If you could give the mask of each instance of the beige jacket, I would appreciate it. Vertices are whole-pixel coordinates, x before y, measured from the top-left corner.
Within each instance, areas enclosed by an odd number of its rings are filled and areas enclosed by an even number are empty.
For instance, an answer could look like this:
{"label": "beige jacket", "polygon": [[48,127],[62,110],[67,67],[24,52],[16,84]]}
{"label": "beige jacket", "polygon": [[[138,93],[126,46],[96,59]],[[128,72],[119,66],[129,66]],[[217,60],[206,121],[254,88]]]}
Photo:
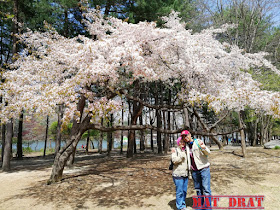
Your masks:
{"label": "beige jacket", "polygon": [[176,152],[171,154],[171,159],[174,164],[173,171],[172,175],[175,176],[182,177],[186,177],[190,175],[191,166],[191,162],[189,152],[189,147],[186,146],[186,151],[182,151],[180,147],[178,147],[176,148]]}
{"label": "beige jacket", "polygon": [[[198,170],[199,170],[206,167],[210,166],[210,164],[208,160],[208,157],[207,157],[210,153],[210,151],[208,147],[205,147],[207,148],[201,150],[197,145],[195,141],[196,140],[194,140],[192,148],[193,155],[195,164],[196,164]],[[187,147],[188,149],[188,146]]]}

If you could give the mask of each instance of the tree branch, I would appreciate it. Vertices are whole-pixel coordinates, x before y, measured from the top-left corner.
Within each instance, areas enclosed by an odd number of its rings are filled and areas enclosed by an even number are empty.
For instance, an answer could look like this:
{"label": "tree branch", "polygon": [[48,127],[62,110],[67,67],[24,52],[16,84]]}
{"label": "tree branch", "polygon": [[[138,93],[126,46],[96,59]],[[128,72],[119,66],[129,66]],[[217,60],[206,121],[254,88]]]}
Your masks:
{"label": "tree branch", "polygon": [[222,133],[212,133],[208,132],[198,131],[191,130],[191,129],[186,127],[173,130],[169,130],[161,128],[158,128],[154,126],[150,125],[130,125],[128,126],[118,125],[110,127],[106,127],[102,126],[99,124],[88,124],[87,129],[93,129],[105,132],[110,132],[120,130],[142,130],[149,129],[161,132],[162,133],[170,134],[174,134],[181,133],[183,130],[188,129],[191,133],[191,134],[195,135],[210,136],[227,135],[231,133],[240,131],[242,129],[238,129],[230,132]]}

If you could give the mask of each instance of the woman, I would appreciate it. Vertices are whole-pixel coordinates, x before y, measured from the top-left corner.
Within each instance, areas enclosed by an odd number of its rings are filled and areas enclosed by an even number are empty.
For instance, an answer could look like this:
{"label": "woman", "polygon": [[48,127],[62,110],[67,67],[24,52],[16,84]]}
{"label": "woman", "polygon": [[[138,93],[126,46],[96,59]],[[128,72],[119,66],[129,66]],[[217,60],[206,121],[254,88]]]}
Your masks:
{"label": "woman", "polygon": [[188,154],[188,148],[186,148],[186,143],[180,136],[177,140],[177,144],[178,146],[177,148],[172,150],[172,153],[171,158],[174,165],[172,174],[174,183],[175,183],[176,189],[176,206],[178,210],[187,210],[185,201],[187,193],[188,179],[188,177],[190,173],[190,157]]}

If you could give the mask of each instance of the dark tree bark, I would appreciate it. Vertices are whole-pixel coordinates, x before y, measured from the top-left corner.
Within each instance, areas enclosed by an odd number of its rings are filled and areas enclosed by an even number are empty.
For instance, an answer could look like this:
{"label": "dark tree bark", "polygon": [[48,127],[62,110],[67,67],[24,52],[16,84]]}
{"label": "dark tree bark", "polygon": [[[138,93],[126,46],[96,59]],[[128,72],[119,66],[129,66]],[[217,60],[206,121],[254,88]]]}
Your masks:
{"label": "dark tree bark", "polygon": [[[133,137],[133,144],[134,154],[138,153],[137,152],[136,138],[136,134],[135,130],[130,132],[134,132]],[[134,112],[137,106],[137,102],[135,101],[133,101],[132,105],[133,103],[133,112]],[[137,118],[134,120],[136,120],[135,125],[137,124]],[[133,117],[134,116],[131,116],[131,120]],[[135,94],[137,94],[136,91]]]}
{"label": "dark tree bark", "polygon": [[[3,63],[3,56],[1,56],[5,54],[4,53],[3,47],[4,49],[3,44],[4,46],[3,39],[3,28],[5,27],[0,27],[0,32],[1,30],[0,35],[0,45],[1,43],[0,48],[0,55],[1,53],[0,60],[0,64],[2,67]],[[1,25],[4,25],[4,21],[2,17],[0,20],[1,21]]]}
{"label": "dark tree bark", "polygon": [[244,123],[242,118],[244,115],[244,111],[239,111],[239,128],[241,129],[240,131],[241,139],[241,143],[243,158],[247,157],[246,156],[246,145],[245,136],[244,127]]}
{"label": "dark tree bark", "polygon": [[[150,133],[150,139],[151,149],[154,153],[153,137],[153,131],[151,128]],[[154,124],[154,120],[151,115],[152,111],[152,109],[149,109],[149,115],[150,125],[153,125]]]}
{"label": "dark tree bark", "polygon": [[[123,135],[123,131],[121,131],[121,143],[120,141],[121,146],[120,150],[120,154],[123,154],[123,142],[124,136]],[[124,110],[122,107],[122,111],[121,114],[122,112],[121,116],[122,126],[124,125]]]}
{"label": "dark tree bark", "polygon": [[[6,125],[6,133],[7,131],[4,148],[3,159],[2,170],[5,171],[9,171],[10,169],[10,161],[12,154],[12,147],[13,127],[13,121],[11,118],[8,123]],[[13,45],[12,48],[13,61],[15,61],[17,56],[16,55],[18,51],[18,46],[17,42],[18,38],[17,39],[18,31],[18,27],[19,5],[19,1],[17,0],[13,0],[13,13],[14,15],[12,40]]]}
{"label": "dark tree bark", "polygon": [[[158,154],[162,154],[163,151],[162,146],[161,132],[159,131],[157,131],[157,142]],[[159,110],[157,108],[156,112],[157,126],[158,130],[159,129],[162,127],[162,123],[161,114]],[[159,105],[159,99],[158,95],[160,94],[156,94],[155,97],[155,105]],[[159,90],[156,88],[159,93],[162,90],[160,86],[159,89]]]}
{"label": "dark tree bark", "polygon": [[94,144],[92,140],[90,140],[92,147],[92,149],[96,149],[95,148]]}
{"label": "dark tree bark", "polygon": [[[127,155],[128,159],[129,157],[133,157],[134,144],[135,138],[135,132],[134,130],[130,130],[129,132],[128,139],[128,144]],[[142,110],[143,106],[141,105],[139,106],[134,106],[133,109],[133,113],[131,117],[131,121],[130,125],[136,125],[137,119],[140,115],[142,112]]]}
{"label": "dark tree bark", "polygon": [[[71,143],[71,147],[73,147],[72,149],[72,153],[71,153],[67,162],[67,166],[69,167],[73,167],[74,161],[75,161],[76,147],[78,145],[72,144]],[[78,124],[75,120],[73,123],[73,127],[72,126],[71,132],[71,136],[75,136],[76,136],[77,132],[75,129],[74,129],[73,129],[74,126],[75,124],[75,127],[78,127]],[[80,140],[79,138],[78,143]],[[73,139],[72,137],[70,138]],[[72,128],[73,130],[72,132]],[[80,137],[81,139],[81,136]]]}
{"label": "dark tree bark", "polygon": [[[144,130],[141,130],[140,133],[140,152],[143,153],[145,149],[145,141]],[[143,119],[141,114],[139,117],[140,126],[141,125],[143,125]]]}
{"label": "dark tree bark", "polygon": [[23,109],[20,115],[18,127],[18,131],[17,146],[17,159],[22,159],[23,157],[22,141],[22,137],[23,125],[23,114],[24,116]]}
{"label": "dark tree bark", "polygon": [[107,17],[109,15],[110,9],[113,4],[113,1],[111,0],[107,0],[106,6],[105,7],[105,11],[104,13]]}
{"label": "dark tree bark", "polygon": [[18,0],[14,0],[13,3],[14,3],[13,8],[14,19],[13,26],[13,46],[12,50],[14,58],[15,61],[16,57],[17,56],[15,56],[18,51],[18,43],[17,45],[18,37],[17,39],[18,31],[18,24],[19,18],[18,20],[19,12],[19,2]]}
{"label": "dark tree bark", "polygon": [[[173,115],[173,130],[177,130],[178,129],[176,121],[176,113],[174,110]],[[173,134],[173,148],[176,144],[176,139],[178,138],[178,134],[175,139],[174,135]]]}
{"label": "dark tree bark", "polygon": [[4,153],[6,136],[6,124],[2,124],[1,133],[2,131],[2,147],[1,158],[2,163],[3,161]]}
{"label": "dark tree bark", "polygon": [[12,144],[13,128],[13,122],[11,118],[7,123],[6,126],[6,130],[7,132],[5,141],[4,150],[3,158],[2,169],[4,171],[10,171],[10,160],[12,157],[11,152],[12,148]]}
{"label": "dark tree bark", "polygon": [[86,151],[86,154],[88,154],[89,149],[88,151],[90,139],[90,130],[86,131],[88,132],[86,144],[86,149],[85,147]]}
{"label": "dark tree bark", "polygon": [[133,146],[134,154],[138,153],[137,152],[136,138],[136,134],[134,130],[133,133],[134,131],[133,142]]}
{"label": "dark tree bark", "polygon": [[46,125],[45,138],[44,147],[44,151],[43,155],[45,158],[46,153],[46,149],[48,136],[48,132],[49,120],[49,116],[47,115]]}
{"label": "dark tree bark", "polygon": [[64,35],[65,37],[69,37],[69,25],[68,16],[68,12],[66,8],[64,11]]}
{"label": "dark tree bark", "polygon": [[[102,147],[103,137],[103,133],[101,130],[98,143],[98,153],[101,154],[102,154]],[[101,120],[101,124],[103,127],[103,117]]]}
{"label": "dark tree bark", "polygon": [[190,128],[191,127],[189,117],[189,113],[187,108],[183,108],[183,116],[184,124],[186,128]]}
{"label": "dark tree bark", "polygon": [[63,112],[63,105],[58,105],[58,111],[57,115],[58,119],[57,128],[57,133],[55,143],[55,155],[57,154],[60,149],[61,145],[61,138],[62,134],[61,129],[62,124]]}
{"label": "dark tree bark", "polygon": [[260,145],[263,145],[264,143],[264,116],[262,113],[260,116]]}
{"label": "dark tree bark", "polygon": [[256,146],[258,137],[258,128],[259,118],[257,115],[257,118],[254,124],[254,132],[252,146]]}
{"label": "dark tree bark", "polygon": [[[164,154],[167,154],[169,146],[168,135],[169,134],[164,133],[164,140],[163,144]],[[167,121],[165,115],[166,117],[166,113],[163,111],[162,113],[163,117],[164,127],[165,131],[167,128]]]}
{"label": "dark tree bark", "polygon": [[[170,130],[171,128],[171,113],[169,110],[167,113],[167,130]],[[166,137],[167,139],[167,149],[165,152],[166,152],[167,155],[167,151],[170,147],[171,143],[170,133],[169,135],[168,133]],[[171,91],[169,88],[168,93],[168,105],[171,105]]]}
{"label": "dark tree bark", "polygon": [[[111,150],[112,152],[113,140],[113,134],[110,130],[110,132],[107,132],[107,155],[110,156]],[[113,125],[113,114],[111,114],[110,117],[110,119],[108,123],[108,127],[112,127]]]}
{"label": "dark tree bark", "polygon": [[[131,120],[130,125],[136,125],[138,117],[142,114],[143,104],[140,103],[136,101],[133,101],[133,104],[131,116]],[[129,133],[128,138],[128,142],[127,157],[133,157],[133,150],[135,153],[135,143],[136,145],[135,138],[135,130],[130,130]],[[135,82],[134,91],[134,95],[136,98],[138,93],[137,93],[139,89],[139,81],[137,81]]]}
{"label": "dark tree bark", "polygon": [[[82,122],[84,108],[86,103],[86,99],[82,94],[81,97],[77,105],[77,109],[80,114],[80,118],[79,121],[73,119],[73,125],[71,130],[71,134],[70,135],[76,136],[78,131],[75,129],[72,128],[75,127],[79,127],[79,126]],[[67,166],[70,167],[72,167],[74,163],[76,151],[76,146],[78,145],[72,144],[71,145],[72,149],[72,153],[71,153],[69,158],[67,162]],[[71,139],[73,139],[72,136]],[[86,131],[85,129],[84,132]],[[78,141],[79,142],[80,138]],[[81,139],[81,136],[80,137]]]}
{"label": "dark tree bark", "polygon": [[269,141],[269,130],[271,122],[271,118],[273,117],[266,115],[264,117],[263,125],[264,123],[263,128],[263,144]]}

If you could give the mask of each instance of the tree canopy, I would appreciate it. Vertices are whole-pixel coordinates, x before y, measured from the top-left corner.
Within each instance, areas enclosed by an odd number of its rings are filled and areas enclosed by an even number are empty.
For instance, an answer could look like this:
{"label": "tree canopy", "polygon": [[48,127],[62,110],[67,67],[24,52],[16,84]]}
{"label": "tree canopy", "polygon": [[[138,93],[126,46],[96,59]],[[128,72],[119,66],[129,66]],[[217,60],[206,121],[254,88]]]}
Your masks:
{"label": "tree canopy", "polygon": [[87,102],[86,109],[82,111],[85,116],[90,116],[93,123],[98,116],[109,114],[121,108],[121,98],[125,96],[126,91],[136,81],[146,82],[153,81],[161,81],[169,85],[180,83],[182,88],[178,95],[182,103],[194,103],[207,102],[210,107],[217,111],[225,109],[236,110],[241,110],[248,105],[256,109],[263,110],[272,115],[279,117],[280,97],[278,92],[260,90],[260,83],[253,80],[251,75],[239,70],[259,66],[264,66],[271,69],[279,76],[279,71],[264,58],[265,53],[257,53],[253,54],[244,52],[236,46],[232,46],[226,43],[221,43],[214,38],[215,34],[222,32],[233,26],[225,26],[221,29],[207,29],[194,34],[185,29],[185,25],[181,23],[177,13],[173,12],[169,17],[164,17],[165,28],[157,28],[155,23],[141,22],[137,24],[131,24],[113,17],[105,17],[98,11],[91,9],[85,16],[85,22],[91,35],[97,39],[93,39],[80,35],[71,39],[60,35],[56,31],[38,32],[29,31],[21,36],[21,41],[28,47],[21,54],[20,58],[11,66],[15,69],[4,74],[6,81],[3,85],[1,90],[5,100],[10,102],[6,105],[2,102],[1,113],[1,119],[7,119],[18,116],[22,109],[39,113],[51,113],[58,104],[65,104],[64,122],[68,122],[74,117],[80,117],[77,111],[77,105],[81,97],[85,97]]}

